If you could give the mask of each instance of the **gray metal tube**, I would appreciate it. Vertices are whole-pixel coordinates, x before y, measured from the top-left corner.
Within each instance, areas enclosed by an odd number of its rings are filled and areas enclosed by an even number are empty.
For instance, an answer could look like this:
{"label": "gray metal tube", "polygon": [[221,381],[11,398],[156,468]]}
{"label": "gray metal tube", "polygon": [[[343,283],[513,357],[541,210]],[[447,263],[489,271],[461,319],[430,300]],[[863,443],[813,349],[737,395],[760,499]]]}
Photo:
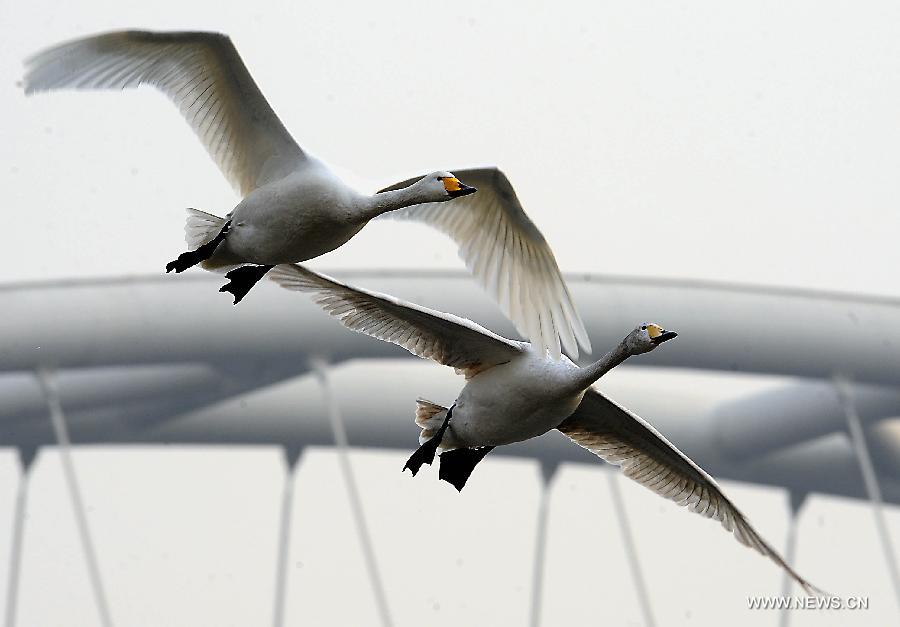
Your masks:
{"label": "gray metal tube", "polygon": [[[13,286],[0,290],[0,304],[5,316],[0,342],[4,347],[0,370],[27,370],[46,363],[62,368],[134,363],[217,361],[252,358],[297,358],[321,354],[333,362],[352,357],[404,356],[402,349],[347,332],[312,305],[306,297],[264,283],[238,307],[229,307],[217,290],[219,278],[199,274],[193,277],[162,277],[153,279]],[[615,344],[640,321],[656,320],[682,334],[677,344],[642,358],[640,365],[658,365],[827,378],[837,371],[859,382],[900,386],[900,304],[894,300],[786,290],[736,287],[689,282],[574,276],[569,281],[597,352]],[[468,275],[441,273],[345,273],[339,273],[347,281],[477,320],[496,331],[516,337],[510,325]]]}
{"label": "gray metal tube", "polygon": [[[722,455],[741,460],[756,458],[760,455],[846,429],[845,411],[831,383],[822,381],[801,381],[722,404],[713,412],[713,419],[722,448]],[[866,422],[900,414],[900,390],[882,387],[854,385],[854,396],[859,414]]]}

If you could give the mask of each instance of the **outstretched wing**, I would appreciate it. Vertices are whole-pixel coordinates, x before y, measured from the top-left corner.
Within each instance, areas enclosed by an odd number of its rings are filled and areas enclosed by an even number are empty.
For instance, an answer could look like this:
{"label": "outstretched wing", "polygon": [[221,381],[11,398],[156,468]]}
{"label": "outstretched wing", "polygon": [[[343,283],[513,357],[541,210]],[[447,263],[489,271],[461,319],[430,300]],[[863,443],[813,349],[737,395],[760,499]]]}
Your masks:
{"label": "outstretched wing", "polygon": [[188,32],[117,31],[67,42],[41,52],[26,60],[25,91],[29,93],[66,88],[84,89],[131,88],[146,84],[157,87],[176,104],[226,178],[243,195],[266,182],[280,178],[302,164],[306,156],[284,127],[257,86],[228,36],[219,33]]}
{"label": "outstretched wing", "polygon": [[507,362],[524,350],[520,344],[497,335],[469,320],[413,304],[390,296],[352,287],[298,265],[278,265],[268,276],[287,289],[312,293],[314,301],[348,328],[384,341],[396,344],[416,355],[457,369],[469,377],[498,364]]}
{"label": "outstretched wing", "polygon": [[[459,246],[459,254],[478,281],[499,304],[502,310],[520,332],[538,348],[549,349],[554,359],[560,356],[560,343],[573,358],[578,356],[578,343],[590,353],[589,338],[549,245],[541,233],[524,211],[511,184],[503,172],[496,168],[479,168],[453,171],[462,182],[477,188],[479,192],[446,202],[422,204],[383,214],[387,217],[422,221],[449,235]],[[395,184],[384,191],[406,187],[417,181],[420,177]]]}
{"label": "outstretched wing", "polygon": [[753,548],[779,565],[810,594],[822,593],[794,571],[774,549],[762,538],[745,517],[723,493],[714,480],[645,421],[593,389],[589,389],[576,411],[557,428],[579,445],[589,450],[608,462],[620,466],[625,475],[660,495],[707,517],[717,520],[743,544]]}

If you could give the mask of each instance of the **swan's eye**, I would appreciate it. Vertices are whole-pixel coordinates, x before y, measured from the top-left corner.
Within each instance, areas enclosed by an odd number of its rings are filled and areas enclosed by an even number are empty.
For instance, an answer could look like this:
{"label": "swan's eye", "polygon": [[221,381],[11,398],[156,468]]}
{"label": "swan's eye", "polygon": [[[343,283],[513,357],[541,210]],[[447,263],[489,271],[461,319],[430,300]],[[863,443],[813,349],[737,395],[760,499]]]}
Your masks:
{"label": "swan's eye", "polygon": [[446,192],[456,192],[461,191],[461,186],[460,182],[457,178],[453,177],[443,177],[442,179]]}
{"label": "swan's eye", "polygon": [[647,330],[647,326],[645,325],[640,326],[641,330]]}

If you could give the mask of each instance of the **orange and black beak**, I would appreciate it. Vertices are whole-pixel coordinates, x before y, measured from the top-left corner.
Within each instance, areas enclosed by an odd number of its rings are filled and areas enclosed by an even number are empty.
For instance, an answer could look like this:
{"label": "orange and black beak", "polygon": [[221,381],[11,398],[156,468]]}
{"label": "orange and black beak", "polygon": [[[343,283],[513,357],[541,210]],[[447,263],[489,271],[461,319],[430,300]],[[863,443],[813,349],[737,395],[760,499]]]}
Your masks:
{"label": "orange and black beak", "polygon": [[468,195],[477,192],[476,188],[466,185],[454,177],[444,177],[442,180],[448,195],[452,198]]}
{"label": "orange and black beak", "polygon": [[669,340],[673,339],[679,335],[675,331],[664,331],[655,337],[653,337],[651,341],[656,345],[658,345]]}
{"label": "orange and black beak", "polygon": [[672,331],[668,331],[656,324],[651,323],[646,325],[647,332],[652,343],[656,346],[664,342],[677,337],[678,334]]}

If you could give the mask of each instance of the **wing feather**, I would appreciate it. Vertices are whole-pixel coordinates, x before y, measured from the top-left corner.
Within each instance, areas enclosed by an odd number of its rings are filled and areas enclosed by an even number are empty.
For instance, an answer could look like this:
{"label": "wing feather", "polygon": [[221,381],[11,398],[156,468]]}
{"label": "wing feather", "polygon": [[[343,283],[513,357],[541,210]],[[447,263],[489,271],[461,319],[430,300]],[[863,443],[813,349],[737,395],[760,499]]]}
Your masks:
{"label": "wing feather", "polygon": [[[549,350],[554,359],[560,356],[560,346],[573,357],[578,356],[578,345],[590,352],[590,341],[549,245],[541,233],[524,211],[507,177],[497,167],[454,171],[463,182],[478,188],[479,192],[447,202],[422,204],[387,213],[384,217],[422,221],[450,236],[459,245],[459,255],[484,289],[493,297],[518,330],[540,349]],[[406,187],[419,179],[412,179],[390,186],[387,190]]]}
{"label": "wing feather", "polygon": [[469,320],[409,303],[390,296],[353,287],[295,264],[278,266],[268,274],[276,282],[287,289],[311,293],[313,300],[324,310],[350,329],[402,347],[416,355],[457,369],[469,377],[495,365],[507,362],[523,351],[522,345],[497,335]]}
{"label": "wing feather", "polygon": [[776,563],[810,594],[822,594],[819,590],[795,572],[773,548],[759,535],[746,518],[724,494],[712,478],[641,418],[594,390],[589,389],[577,410],[559,426],[559,430],[579,445],[591,451],[606,461],[619,466],[624,475],[664,497],[708,518],[714,518],[741,543],[756,550]]}
{"label": "wing feather", "polygon": [[146,84],[156,87],[174,102],[227,179],[243,195],[263,184],[280,178],[299,167],[305,162],[306,156],[284,127],[259,89],[229,38],[219,33],[186,32],[116,31],[67,42],[43,51],[26,60],[25,91],[30,93],[67,88],[84,89],[124,89]]}

